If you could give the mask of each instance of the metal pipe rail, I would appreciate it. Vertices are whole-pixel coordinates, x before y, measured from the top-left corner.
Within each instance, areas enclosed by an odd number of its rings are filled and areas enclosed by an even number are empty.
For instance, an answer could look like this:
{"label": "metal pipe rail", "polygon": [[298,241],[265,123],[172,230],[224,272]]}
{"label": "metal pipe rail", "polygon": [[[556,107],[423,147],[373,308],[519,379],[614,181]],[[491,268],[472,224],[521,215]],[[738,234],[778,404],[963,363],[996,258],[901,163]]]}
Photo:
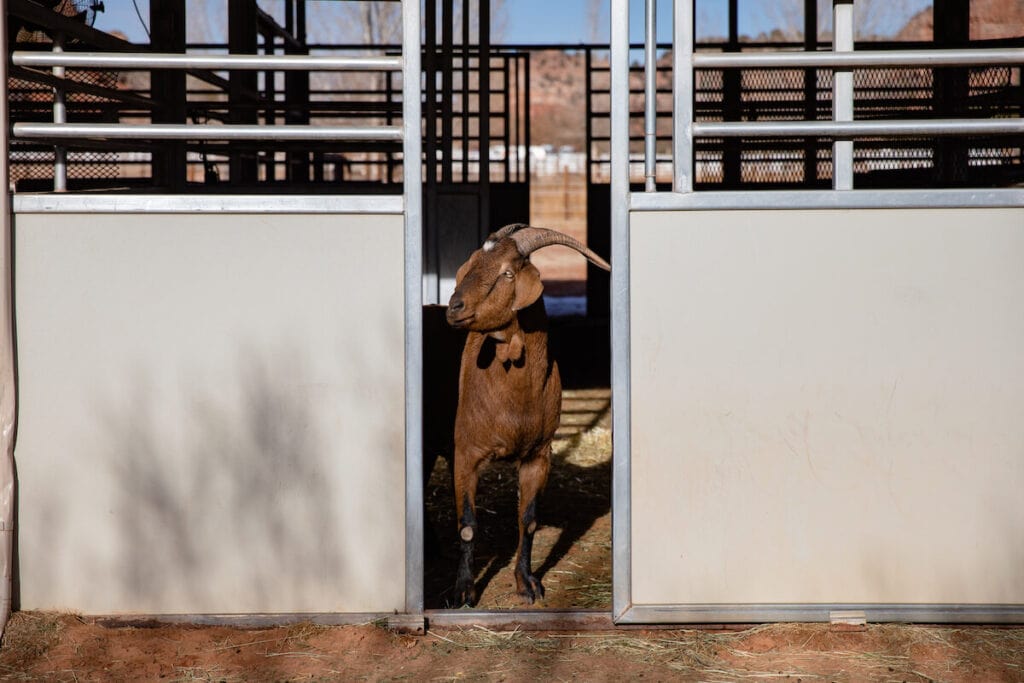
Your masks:
{"label": "metal pipe rail", "polygon": [[[833,190],[853,190],[853,140],[876,137],[1003,135],[1024,134],[1024,118],[882,120],[854,121],[853,69],[1013,66],[1024,64],[1024,48],[1015,46],[957,49],[906,49],[856,50],[853,38],[853,0],[832,0],[834,38],[831,51],[797,52],[696,53],[693,37],[694,18],[692,4],[686,0],[674,2],[673,59],[674,98],[673,119],[673,190],[678,193],[693,192],[694,160],[694,140],[701,138],[746,138],[824,137],[833,139]],[[696,69],[727,69],[732,68],[832,68],[835,72],[833,83],[833,120],[829,121],[709,122],[696,121],[694,95]],[[627,60],[631,44],[623,40],[612,45],[612,52]],[[613,80],[613,90],[624,92],[630,90],[627,75]],[[628,120],[618,124],[623,146],[629,145]],[[648,82],[644,92],[649,105],[656,95]],[[628,21],[627,8],[616,6],[619,20]],[[651,165],[651,145],[647,145],[647,166]],[[647,26],[646,44],[654,40]],[[648,184],[647,191],[657,191]]]}
{"label": "metal pipe rail", "polygon": [[242,141],[263,140],[286,141],[403,141],[403,129],[399,126],[321,126],[299,125],[250,125],[244,124],[222,125],[156,124],[123,124],[45,123],[19,122],[12,126],[13,136],[20,138],[49,139],[82,138],[217,141]]}
{"label": "metal pipe rail", "polygon": [[952,136],[1024,134],[1024,119],[950,119],[914,120],[827,121],[777,121],[755,122],[693,122],[690,127],[694,137],[828,137],[842,139],[914,136]]}
{"label": "metal pipe rail", "polygon": [[[300,55],[205,55],[162,53],[35,52],[29,51],[14,51],[11,56],[11,64],[17,67],[53,68],[59,70],[66,68],[229,70],[334,71],[401,71],[406,61],[403,56],[322,56]],[[39,123],[15,123],[12,128],[12,137],[35,139],[60,139],[79,138],[220,141],[403,141],[402,126],[311,126],[281,125],[97,124]]]}
{"label": "metal pipe rail", "polygon": [[850,52],[696,53],[692,54],[692,67],[697,68],[770,68],[779,67],[802,68],[814,67],[837,68],[892,68],[922,66],[929,67],[1010,65],[1024,64],[1024,48],[1002,48],[998,49],[892,50]]}
{"label": "metal pipe rail", "polygon": [[34,67],[98,68],[127,70],[134,69],[178,69],[241,70],[374,71],[398,71],[402,69],[404,61],[402,56],[260,55],[207,55],[160,53],[104,53],[90,52],[60,53],[48,52],[16,51],[11,54],[11,63],[16,66]]}

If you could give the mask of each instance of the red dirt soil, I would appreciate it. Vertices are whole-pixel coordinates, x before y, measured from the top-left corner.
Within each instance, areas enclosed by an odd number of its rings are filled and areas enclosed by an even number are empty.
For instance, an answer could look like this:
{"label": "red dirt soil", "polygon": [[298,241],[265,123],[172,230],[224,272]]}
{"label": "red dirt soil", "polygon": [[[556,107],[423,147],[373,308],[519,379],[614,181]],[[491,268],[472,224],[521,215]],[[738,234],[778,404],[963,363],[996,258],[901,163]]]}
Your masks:
{"label": "red dirt soil", "polygon": [[161,626],[148,628],[108,628],[72,615],[28,612],[14,614],[0,649],[0,679],[7,680],[86,681],[266,681],[332,680],[413,681],[481,680],[508,681],[560,680],[613,681],[629,680],[722,681],[751,680],[832,681],[1024,681],[1024,629],[957,628],[872,625],[860,631],[838,631],[826,625],[781,624],[740,630],[626,630],[600,633],[496,632],[484,629],[430,630],[423,636],[398,635],[376,625],[323,627],[308,624],[253,630],[218,627]]}

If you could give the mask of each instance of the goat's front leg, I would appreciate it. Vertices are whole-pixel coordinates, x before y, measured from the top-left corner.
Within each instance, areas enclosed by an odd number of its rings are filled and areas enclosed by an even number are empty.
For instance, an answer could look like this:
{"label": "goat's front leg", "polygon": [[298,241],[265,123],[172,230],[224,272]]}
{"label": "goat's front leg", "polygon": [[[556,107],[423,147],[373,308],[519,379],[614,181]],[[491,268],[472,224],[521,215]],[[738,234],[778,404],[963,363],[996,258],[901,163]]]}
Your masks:
{"label": "goat's front leg", "polygon": [[549,444],[519,464],[519,544],[514,573],[516,581],[518,593],[526,603],[533,604],[537,598],[544,598],[544,590],[540,580],[533,575],[531,563],[533,540],[537,525],[537,499],[546,482],[550,467],[551,448]]}
{"label": "goat's front leg", "polygon": [[456,606],[471,605],[476,604],[475,575],[473,570],[474,554],[474,540],[478,527],[475,511],[475,497],[480,467],[483,461],[475,455],[457,449],[454,460],[454,492],[456,507],[456,516],[459,529],[460,545],[460,554],[455,589]]}

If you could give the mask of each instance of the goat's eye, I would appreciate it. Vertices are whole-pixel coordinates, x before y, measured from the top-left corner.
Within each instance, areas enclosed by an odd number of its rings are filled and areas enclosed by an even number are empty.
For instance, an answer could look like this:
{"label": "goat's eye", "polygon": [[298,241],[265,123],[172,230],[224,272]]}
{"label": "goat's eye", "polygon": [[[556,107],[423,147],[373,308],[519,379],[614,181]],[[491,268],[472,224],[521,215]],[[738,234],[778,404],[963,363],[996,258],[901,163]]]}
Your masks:
{"label": "goat's eye", "polygon": [[506,270],[503,274],[505,278],[510,279],[514,278],[514,273],[510,270]]}

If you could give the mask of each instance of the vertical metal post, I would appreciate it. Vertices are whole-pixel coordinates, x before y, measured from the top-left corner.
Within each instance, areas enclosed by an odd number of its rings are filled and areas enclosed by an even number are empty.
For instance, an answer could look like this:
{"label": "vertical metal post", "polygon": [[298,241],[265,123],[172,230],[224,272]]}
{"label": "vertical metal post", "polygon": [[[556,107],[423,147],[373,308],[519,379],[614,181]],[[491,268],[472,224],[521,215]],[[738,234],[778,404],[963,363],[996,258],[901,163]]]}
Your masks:
{"label": "vertical metal post", "polygon": [[424,604],[422,433],[422,372],[423,328],[422,323],[423,239],[421,143],[421,75],[420,2],[403,2],[402,7],[403,26],[402,43],[403,65],[402,83],[403,123],[403,162],[405,279],[404,284],[405,308],[405,373],[406,541],[405,612],[421,615]]}
{"label": "vertical metal post", "polygon": [[[306,103],[310,98],[310,73],[306,71],[287,70],[284,75],[285,124],[302,125],[309,123],[310,118],[308,109],[299,105]],[[305,32],[305,2],[288,1],[287,31],[293,39],[284,40],[284,54],[308,54]],[[309,151],[287,151],[286,155],[287,163],[286,177],[291,182],[307,183],[311,180],[310,167],[311,160]],[[316,164],[315,168],[322,169],[322,164]]]}
{"label": "vertical metal post", "polygon": [[437,79],[438,75],[437,48],[437,0],[425,0],[424,7],[424,95],[426,109],[424,113],[424,138],[422,143],[425,151],[424,206],[424,222],[429,229],[424,231],[425,238],[424,253],[428,266],[424,278],[424,302],[432,304],[440,304],[440,255],[439,242],[437,234],[437,184],[438,180],[437,149]]}
{"label": "vertical metal post", "polygon": [[513,55],[510,59],[512,74],[510,96],[510,118],[512,137],[510,150],[514,150],[514,158],[510,154],[509,158],[514,160],[509,167],[509,175],[507,179],[511,182],[518,181],[521,167],[521,157],[520,152],[521,144],[521,118],[520,103],[521,92],[520,83],[521,78],[520,61]]}
{"label": "vertical metal post", "polygon": [[[234,54],[257,54],[257,26],[258,8],[255,0],[233,0],[229,4],[228,24],[229,53]],[[230,71],[229,76],[229,122],[236,124],[254,124],[258,122],[258,113],[255,107],[258,87],[257,71]],[[258,180],[258,156],[256,151],[243,144],[230,148],[230,180],[232,185],[252,184]]]}
{"label": "vertical metal post", "polygon": [[442,157],[441,182],[445,184],[452,184],[453,166],[453,127],[452,123],[454,62],[453,36],[454,20],[454,5],[453,0],[442,0],[442,117],[441,121],[442,131],[441,139]]}
{"label": "vertical metal post", "polygon": [[[187,88],[185,71],[178,69],[152,69],[150,75],[152,98],[160,104],[152,111],[152,123],[184,124],[187,118]],[[154,52],[186,53],[186,0],[150,0],[150,27],[159,27],[159,31],[154,28],[150,47]],[[186,145],[184,141],[166,141],[154,146],[151,165],[154,183],[171,192],[184,191],[188,173]]]}
{"label": "vertical metal post", "polygon": [[[4,632],[12,609],[13,541],[15,526],[15,480],[13,459],[14,441],[17,416],[14,351],[12,281],[12,233],[11,195],[9,187],[9,112],[6,88],[0,95],[0,636]],[[8,43],[6,7],[0,14],[0,51],[5,57],[0,63],[0,83],[8,84],[8,57],[11,47]]]}
{"label": "vertical metal post", "polygon": [[[940,118],[961,118],[967,113],[970,90],[970,68],[933,68],[933,114]],[[933,41],[936,48],[945,49],[961,47],[970,42],[970,0],[935,0],[933,7],[934,22]],[[938,138],[934,140],[933,167],[932,178],[938,187],[947,187],[962,184],[967,178],[969,159],[969,147],[964,136]]]}
{"label": "vertical metal post", "polygon": [[585,50],[585,140],[585,171],[587,191],[589,203],[590,184],[593,182],[594,176],[592,168],[594,151],[593,132],[593,105],[592,101],[593,95],[592,46],[587,46]]}
{"label": "vertical metal post", "polygon": [[[804,51],[813,52],[817,51],[817,30],[818,17],[816,0],[804,0]],[[812,67],[804,70],[804,119],[809,120],[817,120],[817,68]],[[804,186],[813,187],[817,180],[817,141],[813,138],[806,138],[804,145]]]}
{"label": "vertical metal post", "polygon": [[[67,190],[67,150],[62,144],[54,147],[54,191],[63,192]],[[62,124],[67,122],[66,105],[66,94],[63,88],[55,85],[54,90],[53,115],[53,123]],[[57,33],[53,38],[52,51],[56,54],[63,52],[64,34]],[[65,75],[65,67],[53,67],[52,72],[55,78],[63,79]]]}
{"label": "vertical metal post", "polygon": [[[853,89],[853,70],[849,68],[836,68],[833,77],[833,120],[837,122],[853,121],[854,116]],[[853,26],[853,0],[833,0],[833,25],[834,29],[833,52],[850,52],[854,51]],[[833,190],[853,190],[853,140],[835,140],[833,144]]]}
{"label": "vertical metal post", "polygon": [[[727,68],[722,70],[723,92],[723,108],[722,112],[724,121],[741,121],[742,101],[742,73],[740,69]],[[741,142],[739,138],[730,137],[723,140],[722,157],[722,181],[724,189],[738,189],[742,182],[742,161]],[[740,52],[738,25],[738,0],[728,0],[728,40],[725,50],[729,52]]]}
{"label": "vertical metal post", "polygon": [[524,67],[524,82],[522,112],[524,135],[524,144],[526,152],[524,162],[525,182],[528,188],[531,176],[530,165],[531,131],[530,102],[531,80],[530,53],[528,52],[521,57]]}
{"label": "vertical metal post", "polygon": [[470,108],[470,81],[471,77],[470,56],[470,0],[463,0],[462,5],[461,47],[461,105],[460,110],[461,142],[461,182],[469,182]]}
{"label": "vertical metal post", "polygon": [[673,126],[674,192],[686,193],[692,191],[694,180],[694,153],[692,132],[694,76],[692,59],[694,43],[694,16],[692,0],[677,0],[674,7],[673,46],[673,92],[674,104]]}
{"label": "vertical metal post", "polygon": [[489,160],[491,112],[490,107],[490,99],[491,87],[490,80],[491,34],[490,28],[491,20],[490,0],[478,0],[479,14],[479,71],[478,94],[479,128],[478,132],[479,140],[478,145],[480,197],[481,215],[487,219],[482,222],[485,231],[489,228],[490,216],[490,165]]}
{"label": "vertical metal post", "polygon": [[[395,76],[394,72],[383,73],[385,89],[385,117],[386,125],[390,126],[394,124],[394,114],[390,106],[396,102],[394,80]],[[383,182],[389,184],[395,182],[394,172],[395,164],[395,152],[387,151],[385,161],[385,170]]]}
{"label": "vertical metal post", "polygon": [[503,134],[504,158],[502,162],[504,170],[503,182],[510,182],[510,153],[512,141],[511,132],[512,119],[511,114],[511,96],[513,72],[511,58],[505,54],[502,58],[503,76]]}
{"label": "vertical metal post", "polygon": [[656,188],[657,152],[657,81],[656,0],[645,0],[645,64],[644,68],[645,84],[644,152],[645,170],[645,192],[654,192]]}
{"label": "vertical metal post", "polygon": [[[629,113],[629,21],[628,0],[611,0],[610,92],[611,174],[611,252],[613,267],[611,275],[611,323],[613,411],[613,450],[615,454],[612,490],[613,618],[617,619],[627,611],[631,604],[630,518],[629,507],[631,485],[628,458],[630,439],[629,398],[629,360],[630,354],[629,331]],[[679,21],[679,5],[677,1],[675,17]],[[675,50],[678,55],[680,43],[676,42]],[[678,87],[679,69],[675,73]],[[691,0],[683,0],[688,6]]]}
{"label": "vertical metal post", "polygon": [[[276,112],[276,76],[278,72],[271,69],[262,72],[264,83],[263,101],[265,105],[263,109],[263,125],[275,125],[277,121]],[[273,184],[277,179],[276,175],[277,169],[277,152],[269,149],[264,160],[266,181]],[[274,34],[271,30],[267,29],[259,32],[263,39],[263,54],[272,55],[277,51],[274,40]]]}

